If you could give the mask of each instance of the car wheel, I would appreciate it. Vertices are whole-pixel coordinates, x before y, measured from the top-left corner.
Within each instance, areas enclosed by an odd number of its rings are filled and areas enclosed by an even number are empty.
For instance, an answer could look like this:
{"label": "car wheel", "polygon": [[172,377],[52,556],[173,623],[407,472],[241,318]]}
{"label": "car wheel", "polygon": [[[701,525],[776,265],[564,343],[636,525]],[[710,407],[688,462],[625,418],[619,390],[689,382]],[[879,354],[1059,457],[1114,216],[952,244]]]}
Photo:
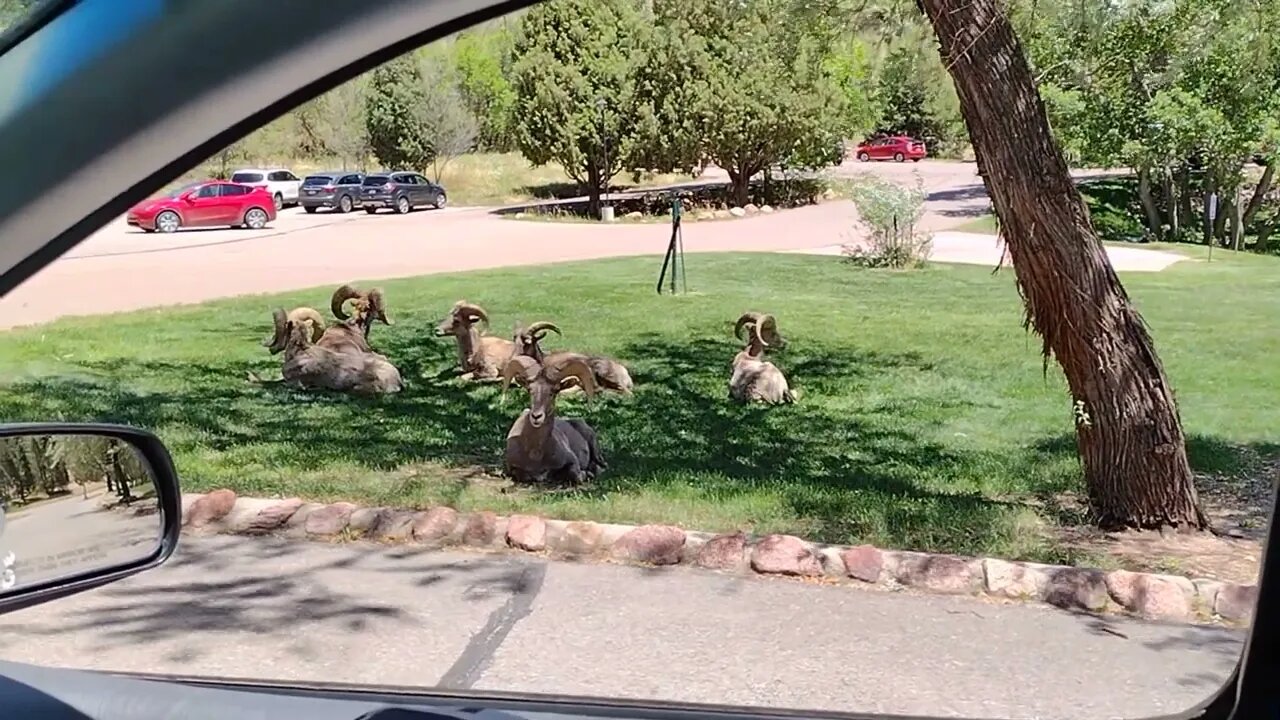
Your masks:
{"label": "car wheel", "polygon": [[366,213],[371,215],[376,214],[378,208],[370,206],[364,208]]}
{"label": "car wheel", "polygon": [[447,197],[445,192],[441,190],[437,195],[434,202],[434,207],[437,209],[444,209],[447,203]]}
{"label": "car wheel", "polygon": [[309,214],[315,213],[317,210],[317,208],[313,206],[304,206],[304,211]]}
{"label": "car wheel", "polygon": [[283,196],[279,193],[273,194],[273,203],[277,212],[279,212],[284,206]]}
{"label": "car wheel", "polygon": [[913,158],[912,161],[918,163],[923,158]]}
{"label": "car wheel", "polygon": [[339,200],[338,208],[341,213],[350,213],[353,209],[353,199],[348,195],[342,195]]}
{"label": "car wheel", "polygon": [[165,211],[159,214],[155,221],[156,229],[163,233],[172,233],[177,231],[181,225],[181,220],[177,213],[170,211]]}
{"label": "car wheel", "polygon": [[899,152],[894,155],[894,161],[900,163],[905,161],[905,154]]}
{"label": "car wheel", "polygon": [[868,153],[864,152],[859,152],[856,158],[861,162],[868,162],[870,158]]}
{"label": "car wheel", "polygon": [[255,207],[250,209],[245,213],[243,225],[251,229],[257,230],[265,227],[268,221],[268,217],[265,211],[260,208]]}
{"label": "car wheel", "polygon": [[400,196],[396,201],[396,211],[400,214],[407,214],[413,209],[407,196]]}

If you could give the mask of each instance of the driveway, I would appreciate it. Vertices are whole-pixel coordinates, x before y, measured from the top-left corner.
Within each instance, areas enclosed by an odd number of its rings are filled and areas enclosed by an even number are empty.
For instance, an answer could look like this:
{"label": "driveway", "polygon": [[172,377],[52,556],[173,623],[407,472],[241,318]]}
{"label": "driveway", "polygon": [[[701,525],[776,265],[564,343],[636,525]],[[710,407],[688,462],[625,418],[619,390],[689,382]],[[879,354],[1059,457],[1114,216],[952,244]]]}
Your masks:
{"label": "driveway", "polygon": [[[270,228],[262,230],[207,230],[164,236],[133,231],[117,220],[2,299],[1,328],[41,323],[66,315],[97,314],[208,300],[213,298],[424,274],[665,252],[671,230],[664,224],[620,224],[607,227],[585,223],[557,223],[501,219],[485,208],[450,208],[443,211],[422,211],[403,216],[385,214],[307,215],[296,209],[286,210]],[[835,201],[788,211],[734,220],[689,223],[683,228],[686,252],[811,250],[859,240],[857,215],[851,202]],[[951,228],[986,212],[988,201],[973,163],[929,161],[918,163],[849,163],[835,170],[841,176],[872,173],[906,182],[918,176],[930,193],[922,229],[934,231]]]}
{"label": "driveway", "polygon": [[1219,688],[1237,661],[1243,641],[1240,631],[1078,615],[1047,607],[730,576],[687,568],[643,568],[518,556],[425,551],[420,547],[353,543],[340,545],[223,536],[183,538],[175,558],[157,570],[76,597],[9,614],[0,620],[0,659],[74,668],[211,676],[582,695],[922,716],[1062,719],[1086,717],[1134,718],[1181,713]]}

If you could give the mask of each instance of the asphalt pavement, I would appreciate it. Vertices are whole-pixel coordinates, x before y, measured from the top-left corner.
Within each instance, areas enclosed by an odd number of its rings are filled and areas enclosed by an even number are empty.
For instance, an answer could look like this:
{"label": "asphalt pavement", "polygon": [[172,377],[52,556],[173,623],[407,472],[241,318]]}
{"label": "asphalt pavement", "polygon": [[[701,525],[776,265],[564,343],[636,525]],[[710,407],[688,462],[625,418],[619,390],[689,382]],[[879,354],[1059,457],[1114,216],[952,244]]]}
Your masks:
{"label": "asphalt pavement", "polygon": [[1143,717],[1183,711],[1218,689],[1236,662],[1243,639],[1240,631],[1077,615],[1046,607],[725,575],[686,568],[659,569],[553,561],[537,556],[429,551],[416,546],[337,544],[221,536],[184,539],[175,558],[157,570],[72,598],[10,614],[0,621],[0,658],[54,666],[152,673],[545,693],[882,713],[993,718]]}

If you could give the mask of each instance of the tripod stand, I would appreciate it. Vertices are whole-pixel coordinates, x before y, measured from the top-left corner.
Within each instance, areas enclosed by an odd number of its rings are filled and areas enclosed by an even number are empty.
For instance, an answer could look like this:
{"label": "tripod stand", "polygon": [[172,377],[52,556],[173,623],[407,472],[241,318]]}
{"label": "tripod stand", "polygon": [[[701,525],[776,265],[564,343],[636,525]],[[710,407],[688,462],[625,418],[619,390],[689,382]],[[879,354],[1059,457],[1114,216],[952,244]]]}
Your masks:
{"label": "tripod stand", "polygon": [[677,275],[679,275],[683,293],[688,291],[684,258],[683,241],[681,225],[681,214],[682,206],[679,198],[674,198],[672,202],[672,232],[656,288],[658,294],[662,294],[668,270],[670,268],[670,280],[669,289],[672,294],[677,293]]}

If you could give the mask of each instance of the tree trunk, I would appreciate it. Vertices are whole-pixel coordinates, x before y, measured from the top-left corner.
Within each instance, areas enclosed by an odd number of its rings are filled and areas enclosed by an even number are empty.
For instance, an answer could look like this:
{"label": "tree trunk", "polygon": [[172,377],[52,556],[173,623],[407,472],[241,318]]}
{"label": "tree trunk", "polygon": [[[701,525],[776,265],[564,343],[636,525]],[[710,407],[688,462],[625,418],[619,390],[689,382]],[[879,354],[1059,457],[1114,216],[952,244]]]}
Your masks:
{"label": "tree trunk", "polygon": [[597,165],[593,162],[589,161],[587,169],[587,186],[588,200],[587,215],[592,218],[601,219],[601,196],[600,171]]}
{"label": "tree trunk", "polygon": [[1193,220],[1192,197],[1190,175],[1190,169],[1184,164],[1178,175],[1178,207],[1177,212],[1180,217],[1179,226],[1190,231]]}
{"label": "tree trunk", "polygon": [[1218,203],[1217,214],[1214,220],[1212,228],[1212,235],[1215,241],[1221,246],[1229,246],[1225,239],[1227,221],[1232,215],[1234,211],[1234,203],[1233,198],[1224,193],[1220,192],[1218,196]]}
{"label": "tree trunk", "polygon": [[1270,190],[1274,181],[1277,162],[1272,160],[1267,165],[1261,178],[1244,212],[1242,221],[1245,228],[1253,221],[1255,215],[1262,205],[1266,195]]}
{"label": "tree trunk", "polygon": [[1170,168],[1165,167],[1162,172],[1162,186],[1165,197],[1165,202],[1169,224],[1169,232],[1166,239],[1176,241],[1181,237],[1182,227],[1180,205],[1181,199],[1177,191]]}
{"label": "tree trunk", "polygon": [[1213,241],[1213,227],[1214,223],[1213,218],[1210,214],[1211,209],[1220,214],[1221,208],[1220,198],[1215,208],[1211,203],[1213,197],[1216,192],[1216,187],[1213,180],[1206,177],[1206,181],[1203,194],[1202,238],[1204,245],[1210,245]]}
{"label": "tree trunk", "polygon": [[742,207],[749,203],[750,199],[749,195],[751,174],[743,172],[736,169],[726,168],[730,178],[731,184],[731,197],[735,206]]}
{"label": "tree trunk", "polygon": [[1162,220],[1153,195],[1151,185],[1150,170],[1142,167],[1139,171],[1139,196],[1145,212],[1148,230],[1153,238],[1157,241],[1164,241]]}
{"label": "tree trunk", "polygon": [[1259,230],[1254,250],[1259,253],[1269,253],[1270,237],[1275,227],[1276,223],[1274,220],[1264,224]]}
{"label": "tree trunk", "polygon": [[984,181],[997,212],[1027,312],[1027,322],[1042,338],[1046,364],[1051,354],[1062,366],[1075,406],[1077,442],[1093,514],[1102,528],[1182,526],[1205,527],[1208,523],[1199,506],[1176,405],[1144,322],[1129,300],[1102,247],[1081,196],[1071,180],[1064,157],[1051,134],[1046,113],[1023,52],[999,0],[918,0],[938,36],[943,63],[952,75],[970,137],[983,162]]}

